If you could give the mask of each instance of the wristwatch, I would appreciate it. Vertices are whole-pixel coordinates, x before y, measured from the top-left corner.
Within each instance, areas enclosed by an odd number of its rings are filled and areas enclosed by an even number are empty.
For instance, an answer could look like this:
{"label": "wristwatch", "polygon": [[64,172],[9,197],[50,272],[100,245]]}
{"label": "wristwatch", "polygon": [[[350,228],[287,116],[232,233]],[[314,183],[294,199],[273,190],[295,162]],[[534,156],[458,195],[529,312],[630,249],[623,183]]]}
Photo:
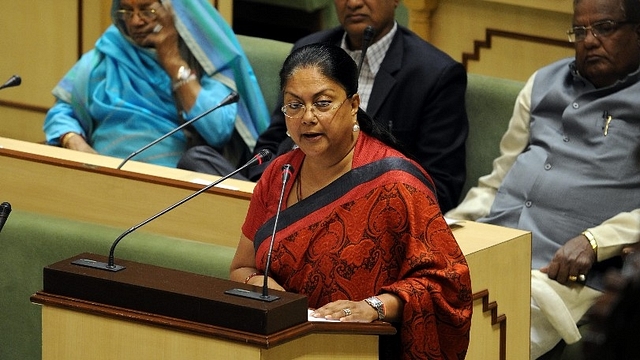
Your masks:
{"label": "wristwatch", "polygon": [[173,83],[173,90],[176,90],[185,84],[191,81],[196,79],[196,75],[192,73],[191,69],[185,66],[181,66],[178,71],[176,78],[176,82]]}
{"label": "wristwatch", "polygon": [[191,74],[191,69],[185,66],[180,66],[180,67],[177,73],[177,78],[176,78],[178,82],[187,80]]}
{"label": "wristwatch", "polygon": [[364,301],[376,310],[378,314],[378,320],[383,320],[385,317],[385,309],[384,304],[378,297],[374,296],[373,296],[364,300]]}

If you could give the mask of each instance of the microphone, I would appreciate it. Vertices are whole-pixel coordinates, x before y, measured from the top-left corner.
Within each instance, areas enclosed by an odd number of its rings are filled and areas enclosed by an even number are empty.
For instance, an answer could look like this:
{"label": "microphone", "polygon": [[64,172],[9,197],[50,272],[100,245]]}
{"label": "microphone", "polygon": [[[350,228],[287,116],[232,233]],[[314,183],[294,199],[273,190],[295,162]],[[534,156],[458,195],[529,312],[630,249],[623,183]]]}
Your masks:
{"label": "microphone", "polygon": [[239,96],[237,92],[232,91],[229,95],[222,100],[219,104],[207,110],[201,114],[186,122],[157,139],[148,144],[127,156],[120,164],[116,169],[121,169],[124,164],[132,158],[140,153],[145,150],[178,131],[200,119],[215,110],[219,108],[236,102],[239,100]]}
{"label": "microphone", "polygon": [[359,77],[366,54],[367,51],[375,34],[375,31],[373,27],[374,26],[368,25],[363,32],[362,49],[361,57],[358,66],[358,77]]}
{"label": "microphone", "polygon": [[90,267],[98,269],[116,272],[124,269],[126,266],[116,265],[115,263],[114,254],[117,244],[127,235],[155,219],[161,216],[188,201],[204,192],[248,167],[253,165],[256,163],[260,164],[270,159],[272,154],[269,150],[263,149],[245,164],[239,168],[215,181],[201,189],[179,201],[168,207],[156,214],[136,225],[130,228],[119,236],[113,243],[111,247],[108,259],[108,263],[100,262],[89,259],[79,259],[72,262],[73,264]]}
{"label": "microphone", "polygon": [[6,222],[11,211],[11,207],[10,203],[6,202],[3,202],[0,206],[0,232]]}
{"label": "microphone", "polygon": [[0,89],[17,86],[21,84],[21,77],[17,75],[12,75],[2,86],[1,84]]}
{"label": "microphone", "polygon": [[265,268],[264,276],[264,280],[262,288],[262,293],[260,293],[243,289],[237,288],[225,291],[225,293],[269,302],[276,300],[280,297],[268,294],[268,274],[270,266],[273,246],[278,222],[285,191],[286,185],[293,172],[293,167],[289,164],[285,164],[282,168],[282,186],[277,211],[275,216],[273,229],[270,241]]}

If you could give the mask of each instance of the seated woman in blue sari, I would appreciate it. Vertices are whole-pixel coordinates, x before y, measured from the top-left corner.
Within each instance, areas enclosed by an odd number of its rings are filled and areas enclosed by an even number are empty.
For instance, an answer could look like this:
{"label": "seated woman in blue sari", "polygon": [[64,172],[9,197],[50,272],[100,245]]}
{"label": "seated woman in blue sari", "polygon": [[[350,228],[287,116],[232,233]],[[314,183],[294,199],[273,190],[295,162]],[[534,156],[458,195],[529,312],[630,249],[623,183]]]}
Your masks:
{"label": "seated woman in blue sari", "polygon": [[113,0],[111,15],[113,23],[98,40],[94,48],[83,56],[55,87],[53,93],[57,101],[47,114],[44,125],[47,143],[77,150],[124,158],[193,118],[217,105],[233,91],[239,93],[239,102],[219,108],[165,139],[136,156],[134,160],[172,167],[176,167],[184,153],[192,146],[211,146],[220,154],[221,174],[233,169],[243,160],[239,151],[226,154],[230,164],[222,156],[222,152],[234,146],[242,151],[252,150],[258,135],[268,126],[269,114],[253,71],[233,32],[207,0],[180,0],[160,2],[156,0]]}
{"label": "seated woman in blue sari", "polygon": [[287,58],[280,73],[287,132],[298,148],[273,159],[256,185],[230,272],[230,279],[254,285],[262,285],[278,207],[286,163],[292,167],[291,181],[285,184],[283,206],[273,242],[272,260],[267,279],[269,288],[305,294],[315,317],[353,322],[387,321],[397,326],[398,336],[381,337],[380,359],[463,359],[467,351],[472,311],[472,295],[469,270],[464,256],[440,211],[431,178],[420,165],[402,153],[390,134],[359,108],[358,73],[354,60],[338,46],[318,43],[296,49]]}

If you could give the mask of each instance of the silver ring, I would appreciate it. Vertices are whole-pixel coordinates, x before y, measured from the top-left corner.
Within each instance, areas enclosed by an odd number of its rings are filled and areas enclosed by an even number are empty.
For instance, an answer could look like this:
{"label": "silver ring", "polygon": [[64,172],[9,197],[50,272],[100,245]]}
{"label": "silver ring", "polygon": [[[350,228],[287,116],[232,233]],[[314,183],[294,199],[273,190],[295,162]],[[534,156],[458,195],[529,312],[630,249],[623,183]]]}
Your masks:
{"label": "silver ring", "polygon": [[346,308],[342,309],[342,310],[345,316],[349,316],[353,314],[352,313],[350,309],[349,308]]}
{"label": "silver ring", "polygon": [[159,33],[163,28],[164,27],[160,24],[158,24],[152,29],[153,33]]}

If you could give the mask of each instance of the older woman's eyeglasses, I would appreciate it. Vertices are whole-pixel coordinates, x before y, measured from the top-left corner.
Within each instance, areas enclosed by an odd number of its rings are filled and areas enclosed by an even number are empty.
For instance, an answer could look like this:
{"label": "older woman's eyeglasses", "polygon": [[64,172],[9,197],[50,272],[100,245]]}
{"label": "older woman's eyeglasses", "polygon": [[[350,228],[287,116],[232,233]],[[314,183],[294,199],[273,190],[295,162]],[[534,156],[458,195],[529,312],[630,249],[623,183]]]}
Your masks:
{"label": "older woman's eyeglasses", "polygon": [[592,35],[596,38],[604,38],[609,36],[619,29],[622,25],[634,23],[630,21],[620,21],[606,20],[595,23],[590,26],[575,26],[566,32],[568,36],[570,42],[574,43],[584,41],[587,35],[587,31],[591,31]]}
{"label": "older woman's eyeglasses", "polygon": [[[328,117],[344,104],[348,97],[338,104],[334,104],[334,102],[329,100],[323,100],[314,102],[310,107],[310,109],[313,115],[319,118],[324,118]],[[306,114],[307,108],[304,103],[297,102],[293,102],[282,106],[281,110],[285,116],[294,119],[300,119]]]}
{"label": "older woman's eyeglasses", "polygon": [[116,16],[121,20],[126,21],[130,21],[137,12],[140,19],[146,22],[154,21],[157,17],[156,9],[150,8],[146,9],[138,10],[136,11],[132,10],[120,9],[116,11]]}

